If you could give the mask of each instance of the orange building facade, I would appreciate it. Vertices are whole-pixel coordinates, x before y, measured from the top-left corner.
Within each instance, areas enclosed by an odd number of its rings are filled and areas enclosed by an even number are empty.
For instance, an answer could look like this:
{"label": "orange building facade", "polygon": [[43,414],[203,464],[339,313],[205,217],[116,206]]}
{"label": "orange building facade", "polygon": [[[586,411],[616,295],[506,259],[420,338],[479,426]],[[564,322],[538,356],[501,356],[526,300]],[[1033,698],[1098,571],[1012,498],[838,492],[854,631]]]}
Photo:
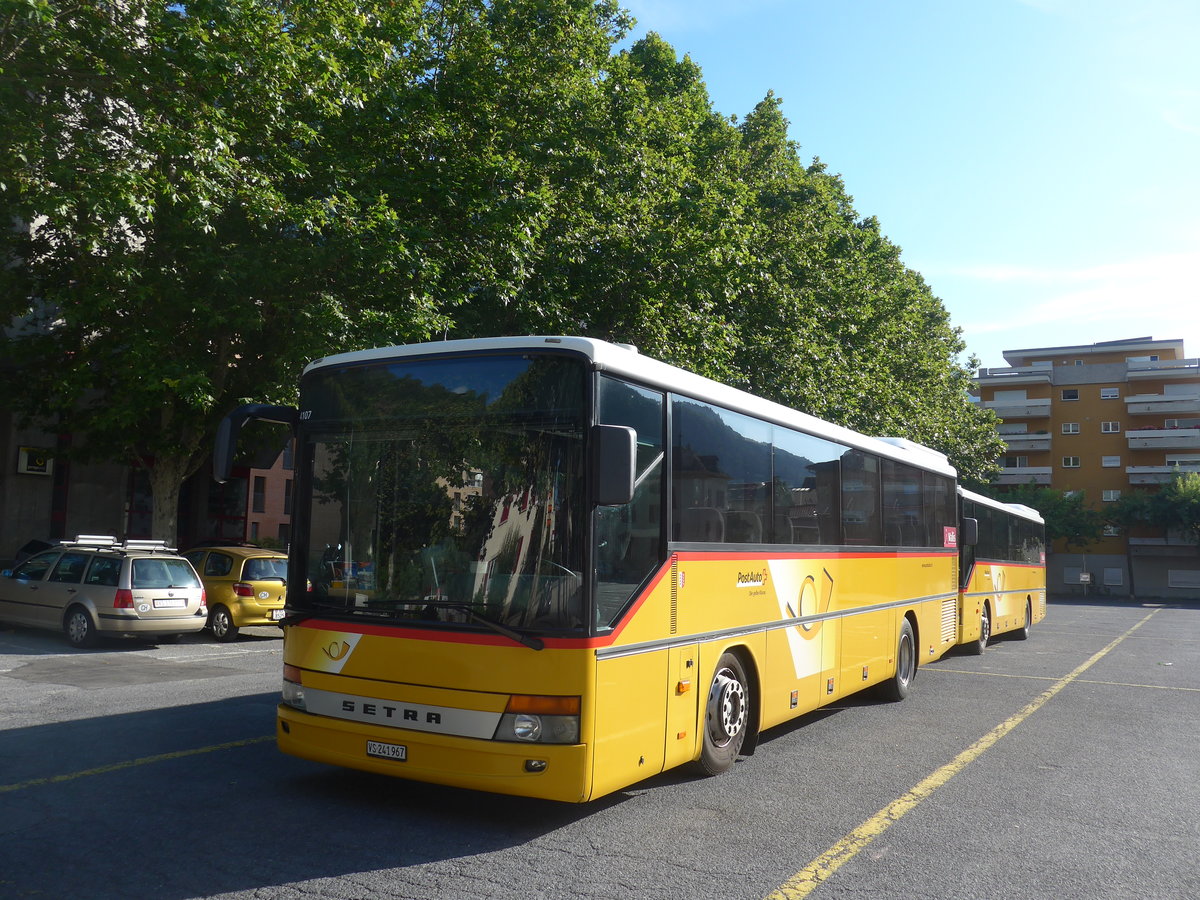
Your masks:
{"label": "orange building facade", "polygon": [[[1146,337],[1091,344],[1005,351],[1008,368],[980,368],[975,383],[978,401],[1001,419],[999,430],[1008,446],[996,484],[1035,484],[1066,492],[1082,492],[1087,505],[1100,511],[1130,491],[1157,491],[1179,471],[1200,471],[1200,359],[1187,357],[1181,340],[1156,340]],[[1051,591],[1128,596],[1132,561],[1137,596],[1200,597],[1200,549],[1181,535],[1148,532],[1123,534],[1110,526],[1101,540],[1088,546],[1083,553],[1056,545],[1048,560],[1047,585]]]}

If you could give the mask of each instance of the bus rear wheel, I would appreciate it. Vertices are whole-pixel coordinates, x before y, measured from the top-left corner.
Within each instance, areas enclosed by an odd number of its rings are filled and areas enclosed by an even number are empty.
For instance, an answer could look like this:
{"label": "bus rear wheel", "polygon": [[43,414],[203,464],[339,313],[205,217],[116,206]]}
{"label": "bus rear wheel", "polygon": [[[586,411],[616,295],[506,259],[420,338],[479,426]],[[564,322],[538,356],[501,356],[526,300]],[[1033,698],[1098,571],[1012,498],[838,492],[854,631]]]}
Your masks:
{"label": "bus rear wheel", "polygon": [[1012,633],[1012,637],[1016,640],[1028,640],[1030,628],[1032,621],[1032,612],[1031,601],[1027,599],[1024,622],[1021,626]]}
{"label": "bus rear wheel", "polygon": [[706,701],[705,718],[703,729],[703,744],[698,764],[701,771],[709,775],[721,774],[730,768],[738,755],[746,736],[749,717],[749,689],[744,669],[736,654],[726,653],[719,659]]}
{"label": "bus rear wheel", "polygon": [[915,677],[917,661],[915,639],[911,623],[907,617],[902,622],[897,643],[896,658],[896,671],[891,679],[882,684],[883,693],[886,698],[893,701],[903,700],[910,693],[912,681]]}
{"label": "bus rear wheel", "polygon": [[969,643],[966,647],[968,653],[972,655],[983,655],[991,636],[991,627],[990,610],[986,602],[982,608],[980,623],[980,631],[978,639]]}

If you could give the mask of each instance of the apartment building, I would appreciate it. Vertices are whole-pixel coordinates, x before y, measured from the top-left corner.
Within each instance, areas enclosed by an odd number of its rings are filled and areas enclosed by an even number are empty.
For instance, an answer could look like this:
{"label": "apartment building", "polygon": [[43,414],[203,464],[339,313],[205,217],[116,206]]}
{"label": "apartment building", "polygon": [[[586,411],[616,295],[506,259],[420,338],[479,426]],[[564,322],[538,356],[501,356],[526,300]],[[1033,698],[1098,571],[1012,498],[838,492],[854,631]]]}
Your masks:
{"label": "apartment building", "polygon": [[[1008,368],[980,368],[974,382],[979,402],[1002,419],[999,429],[1008,446],[998,484],[1036,484],[1063,491],[1081,491],[1088,505],[1101,510],[1128,491],[1152,491],[1170,481],[1176,471],[1200,471],[1200,359],[1186,357],[1183,342],[1146,337],[1079,345],[1005,351]],[[1056,546],[1048,559],[1047,579],[1051,590],[1126,595],[1129,591],[1128,560],[1132,558],[1138,596],[1200,597],[1200,549],[1179,534],[1122,534],[1108,527],[1104,537],[1081,553]]]}

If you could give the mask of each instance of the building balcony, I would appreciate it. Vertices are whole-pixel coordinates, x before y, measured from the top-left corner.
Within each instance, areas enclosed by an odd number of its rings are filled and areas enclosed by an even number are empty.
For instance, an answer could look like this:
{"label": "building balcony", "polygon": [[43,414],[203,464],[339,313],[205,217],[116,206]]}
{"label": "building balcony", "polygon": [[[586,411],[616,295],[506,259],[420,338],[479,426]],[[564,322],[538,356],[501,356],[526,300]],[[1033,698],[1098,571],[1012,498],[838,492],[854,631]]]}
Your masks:
{"label": "building balcony", "polygon": [[1018,400],[996,400],[983,402],[979,404],[984,408],[993,410],[999,418],[1004,420],[1028,418],[1049,418],[1051,411],[1052,400],[1048,399]]}
{"label": "building balcony", "polygon": [[1026,467],[1015,467],[1003,468],[995,479],[993,483],[997,484],[1012,485],[1029,484],[1050,485],[1052,467]]}
{"label": "building balcony", "polygon": [[1129,381],[1144,379],[1167,380],[1185,380],[1194,379],[1200,382],[1200,358],[1189,358],[1180,360],[1166,360],[1129,363],[1127,376]]}
{"label": "building balcony", "polygon": [[1127,430],[1126,435],[1129,449],[1150,449],[1177,450],[1200,449],[1200,428],[1180,428],[1176,429],[1143,429]]}
{"label": "building balcony", "polygon": [[1127,466],[1126,470],[1130,484],[1165,484],[1171,482],[1177,473],[1200,472],[1200,465],[1180,465],[1164,466]]}
{"label": "building balcony", "polygon": [[1036,434],[1032,433],[1006,433],[999,436],[1006,441],[1010,451],[1045,451],[1051,449],[1051,437],[1049,433]]}
{"label": "building balcony", "polygon": [[1142,394],[1125,396],[1127,412],[1132,415],[1150,414],[1164,416],[1185,413],[1200,413],[1200,384],[1195,393],[1181,394]]}
{"label": "building balcony", "polygon": [[991,368],[979,368],[975,380],[977,384],[993,386],[1012,385],[1049,384],[1052,379],[1052,368],[1048,366],[1033,366],[1029,367]]}

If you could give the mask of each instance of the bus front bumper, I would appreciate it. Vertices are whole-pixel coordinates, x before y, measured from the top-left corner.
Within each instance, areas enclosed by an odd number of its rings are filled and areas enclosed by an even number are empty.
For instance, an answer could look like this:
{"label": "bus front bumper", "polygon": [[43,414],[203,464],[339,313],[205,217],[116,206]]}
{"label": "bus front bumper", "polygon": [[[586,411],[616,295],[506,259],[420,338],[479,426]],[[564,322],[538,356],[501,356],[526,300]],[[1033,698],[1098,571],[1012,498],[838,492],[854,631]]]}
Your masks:
{"label": "bus front bumper", "polygon": [[[583,802],[589,799],[590,783],[586,746],[488,741],[400,729],[382,728],[306,713],[280,703],[277,709],[277,746],[282,752],[308,760],[406,779],[484,791],[567,802]],[[397,754],[396,759],[367,754],[369,741],[385,746],[373,748]]]}

